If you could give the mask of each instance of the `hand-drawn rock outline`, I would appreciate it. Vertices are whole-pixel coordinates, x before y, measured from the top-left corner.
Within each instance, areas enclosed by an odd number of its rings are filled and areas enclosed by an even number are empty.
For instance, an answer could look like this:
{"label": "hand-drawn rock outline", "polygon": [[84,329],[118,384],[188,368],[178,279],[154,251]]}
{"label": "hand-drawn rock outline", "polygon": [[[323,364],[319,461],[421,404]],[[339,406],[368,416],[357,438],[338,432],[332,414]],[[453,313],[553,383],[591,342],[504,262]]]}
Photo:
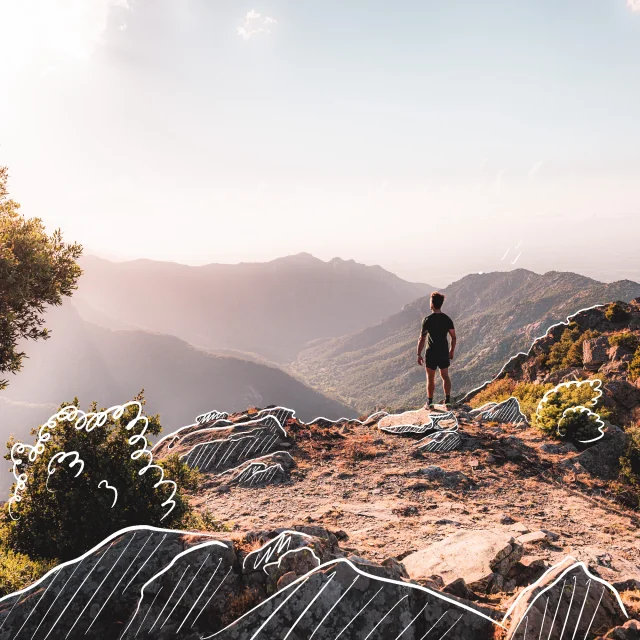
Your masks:
{"label": "hand-drawn rock outline", "polygon": [[537,342],[547,336],[551,330],[559,326],[568,326],[574,317],[583,312],[598,308],[604,307],[604,304],[598,304],[583,308],[572,314],[567,316],[566,321],[562,321],[554,324],[547,328],[544,334],[535,338],[526,352],[521,351],[515,354],[508,359],[496,375],[465,394],[460,401],[462,403],[471,395],[481,390],[499,378],[499,377],[507,366],[516,358],[520,356],[528,356]]}
{"label": "hand-drawn rock outline", "polygon": [[203,424],[209,422],[213,420],[226,419],[229,414],[225,412],[221,412],[216,410],[212,410],[207,413],[200,415],[196,417],[196,424]]}
{"label": "hand-drawn rock outline", "polygon": [[118,492],[116,487],[108,484],[107,480],[105,479],[104,479],[99,482],[98,487],[101,488],[104,482],[104,487],[111,490],[115,492],[114,500],[111,508],[113,508],[117,502],[118,498]]}
{"label": "hand-drawn rock outline", "polygon": [[203,548],[209,546],[215,546],[222,547],[226,549],[228,548],[226,544],[218,540],[213,540],[198,544],[183,551],[176,555],[168,565],[154,575],[141,586],[140,595],[136,608],[123,632],[119,638],[123,638],[139,612],[144,596],[144,589],[175,565],[176,561],[180,558],[191,553],[199,551]]}
{"label": "hand-drawn rock outline", "polygon": [[[430,414],[429,421],[419,425],[410,424],[392,425],[379,427],[380,430],[396,435],[407,433],[426,434],[427,432],[442,431],[457,431],[459,426],[457,418],[453,411],[449,411],[441,414]],[[450,426],[440,427],[440,422],[453,420],[454,424]]]}
{"label": "hand-drawn rock outline", "polygon": [[[522,411],[518,397],[511,396],[500,403],[489,402],[478,408],[471,410],[471,415],[476,414],[483,419],[490,420],[495,419],[502,412],[507,414],[505,419],[500,418],[498,421],[510,422],[517,425],[523,423],[528,424],[528,420]],[[508,406],[515,403],[516,407]],[[516,420],[511,419],[512,417]]]}
{"label": "hand-drawn rock outline", "polygon": [[[49,577],[66,567],[80,562],[87,558],[116,538],[131,532],[140,531],[150,531],[156,533],[174,533],[192,536],[208,537],[213,538],[215,534],[157,527],[149,525],[134,525],[119,530],[109,535],[83,554],[70,560],[63,562],[46,572],[44,575],[28,586],[0,597],[0,603],[12,597],[24,594],[34,589]],[[224,543],[219,543],[224,546],[228,548]]]}
{"label": "hand-drawn rock outline", "polygon": [[436,432],[419,441],[417,447],[418,450],[436,453],[451,451],[458,447],[462,440],[459,433],[454,430],[449,431],[442,431]]}
{"label": "hand-drawn rock outline", "polygon": [[14,503],[19,503],[22,499],[21,493],[26,489],[28,477],[26,473],[18,474],[18,467],[23,463],[22,459],[14,456],[28,452],[29,461],[34,462],[43,454],[46,448],[46,444],[51,438],[50,430],[54,429],[61,420],[70,422],[75,420],[75,428],[90,433],[94,428],[102,426],[106,423],[109,413],[116,420],[121,417],[128,406],[136,406],[139,412],[124,428],[129,431],[134,428],[139,421],[143,421],[143,426],[140,432],[129,437],[128,442],[132,447],[141,442],[141,448],[134,450],[130,456],[131,460],[137,460],[145,455],[149,457],[147,464],[138,471],[138,475],[144,475],[149,469],[157,469],[160,473],[160,479],[153,486],[154,490],[163,485],[172,485],[173,490],[170,496],[160,506],[171,505],[168,511],[162,516],[161,521],[175,508],[174,498],[177,491],[177,484],[171,480],[165,480],[164,471],[162,467],[153,463],[153,454],[145,434],[148,426],[148,418],[142,414],[142,404],[138,401],[131,401],[121,405],[115,405],[103,411],[86,413],[74,405],[69,405],[63,408],[49,418],[38,430],[38,439],[35,445],[28,445],[20,442],[13,445],[10,456],[13,463],[12,470],[16,484],[14,492],[8,500],[8,509],[10,517],[14,520],[20,519],[14,517],[11,509]]}
{"label": "hand-drawn rock outline", "polygon": [[[376,575],[369,574],[359,568],[352,562],[344,557],[324,562],[314,569],[299,577],[288,585],[260,603],[259,608],[290,589],[291,594],[279,605],[265,622],[254,634],[251,638],[255,638],[265,625],[279,609],[310,577],[314,573],[342,563],[348,565],[357,577],[371,578],[378,581],[399,586],[405,589],[410,589],[424,592],[435,598],[470,612],[475,615],[485,619],[497,626],[503,627],[503,625],[489,616],[463,603],[448,597],[444,594],[410,582],[402,582]],[[202,636],[202,640],[208,640],[223,633],[252,613],[253,608],[224,628],[208,636]],[[408,597],[406,594],[396,605]],[[410,623],[414,622],[415,618]]]}
{"label": "hand-drawn rock outline", "polygon": [[[550,390],[546,392],[536,408],[536,415],[540,417],[540,411],[544,404],[548,402],[549,398],[563,388],[569,388],[572,386],[581,386],[585,384],[589,384],[596,394],[588,404],[594,408],[603,394],[602,387],[602,381],[597,378],[583,380],[574,380],[560,383]],[[595,416],[600,435],[592,439],[578,442],[585,444],[594,442],[600,439],[604,436],[604,422],[599,414],[591,410],[585,405],[577,405],[564,410],[558,424],[558,435],[561,435],[559,426],[561,421],[571,412],[587,413],[587,417]]]}
{"label": "hand-drawn rock outline", "polygon": [[507,620],[520,601],[542,583],[547,575],[558,568],[569,560],[576,560],[573,564],[569,565],[552,583],[540,591],[531,602],[523,614],[513,632],[515,632],[523,620],[527,619],[527,615],[537,600],[545,593],[557,585],[564,576],[578,567],[582,569],[589,579],[589,582],[594,581],[601,583],[613,593],[624,615],[628,618],[629,616],[618,592],[611,584],[591,573],[585,563],[577,560],[571,556],[567,556],[560,562],[547,569],[541,577],[532,584],[525,588],[521,592],[508,609],[503,618],[501,626],[506,627]]}
{"label": "hand-drawn rock outline", "polygon": [[47,491],[52,492],[48,486],[49,478],[55,473],[56,469],[52,469],[52,465],[58,458],[61,464],[66,458],[71,456],[74,457],[73,461],[69,464],[69,468],[80,464],[80,468],[74,477],[78,477],[82,472],[84,468],[84,462],[77,451],[66,452],[60,451],[51,457],[47,467],[48,477],[47,475],[46,487]]}
{"label": "hand-drawn rock outline", "polygon": [[285,530],[272,539],[267,542],[261,547],[251,552],[245,556],[242,566],[244,572],[246,569],[247,561],[253,556],[257,556],[254,561],[252,569],[257,570],[260,566],[260,564],[264,562],[263,568],[269,564],[275,564],[269,560],[275,555],[279,557],[282,552],[288,550],[292,540],[292,536],[299,536],[303,538],[313,538],[308,534],[293,530]]}

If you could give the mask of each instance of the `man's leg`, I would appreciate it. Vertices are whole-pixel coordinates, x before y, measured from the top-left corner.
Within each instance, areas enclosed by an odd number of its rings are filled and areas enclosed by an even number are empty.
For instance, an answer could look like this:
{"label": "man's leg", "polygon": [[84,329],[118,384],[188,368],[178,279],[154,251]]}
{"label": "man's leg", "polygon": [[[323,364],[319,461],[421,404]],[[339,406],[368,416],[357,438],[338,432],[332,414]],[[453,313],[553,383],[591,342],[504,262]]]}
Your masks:
{"label": "man's leg", "polygon": [[443,388],[445,395],[445,402],[446,404],[450,403],[451,386],[451,382],[448,371],[448,367],[444,369],[440,369],[440,373],[442,378],[443,384]]}
{"label": "man's leg", "polygon": [[426,367],[427,382],[427,386],[428,404],[433,404],[433,399],[435,387],[435,380],[436,370]]}

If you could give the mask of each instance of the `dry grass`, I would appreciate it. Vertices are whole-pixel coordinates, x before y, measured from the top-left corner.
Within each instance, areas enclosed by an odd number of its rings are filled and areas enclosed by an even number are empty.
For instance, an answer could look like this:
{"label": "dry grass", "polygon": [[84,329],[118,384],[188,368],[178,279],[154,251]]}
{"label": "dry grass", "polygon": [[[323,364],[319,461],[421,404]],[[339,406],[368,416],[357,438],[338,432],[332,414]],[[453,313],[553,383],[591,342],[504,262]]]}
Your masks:
{"label": "dry grass", "polygon": [[248,587],[237,595],[230,597],[226,604],[226,607],[221,619],[224,625],[227,625],[234,621],[259,604],[262,599],[259,592],[256,588]]}
{"label": "dry grass", "polygon": [[377,458],[376,457],[384,451],[374,444],[374,437],[370,434],[363,434],[355,438],[349,439],[345,444],[342,450],[345,458],[352,460],[364,460]]}
{"label": "dry grass", "polygon": [[640,593],[636,590],[632,590],[628,591],[620,592],[620,596],[630,618],[640,619]]}

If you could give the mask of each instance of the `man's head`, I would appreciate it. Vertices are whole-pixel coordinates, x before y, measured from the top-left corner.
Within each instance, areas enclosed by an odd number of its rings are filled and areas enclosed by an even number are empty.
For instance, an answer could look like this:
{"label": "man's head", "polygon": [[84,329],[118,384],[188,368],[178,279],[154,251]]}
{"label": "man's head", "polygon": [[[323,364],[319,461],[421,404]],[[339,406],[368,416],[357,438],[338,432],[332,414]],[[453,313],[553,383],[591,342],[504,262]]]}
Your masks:
{"label": "man's head", "polygon": [[430,299],[430,306],[433,311],[440,310],[445,299],[445,295],[439,292],[432,292]]}

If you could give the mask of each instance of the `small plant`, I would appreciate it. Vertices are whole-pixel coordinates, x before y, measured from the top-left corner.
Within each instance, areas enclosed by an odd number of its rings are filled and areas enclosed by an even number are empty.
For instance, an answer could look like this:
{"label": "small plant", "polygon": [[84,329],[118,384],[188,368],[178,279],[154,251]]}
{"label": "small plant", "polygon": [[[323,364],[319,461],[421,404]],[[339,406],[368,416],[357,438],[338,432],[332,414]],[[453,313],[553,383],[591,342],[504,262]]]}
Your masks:
{"label": "small plant", "polygon": [[372,459],[378,456],[379,450],[373,443],[374,438],[369,434],[365,434],[357,438],[353,438],[347,442],[344,448],[344,454],[347,459],[358,460]]}
{"label": "small plant", "polygon": [[620,459],[620,468],[621,466],[620,478],[624,483],[632,487],[636,498],[637,506],[640,506],[640,424],[627,430],[629,440],[626,451]]}
{"label": "small plant", "polygon": [[629,364],[629,374],[632,381],[634,381],[640,378],[640,345],[636,350],[634,354],[633,358]]}
{"label": "small plant", "polygon": [[255,587],[247,587],[237,595],[231,597],[227,602],[222,618],[222,623],[226,625],[231,623],[236,620],[259,604],[261,600],[260,592]]}
{"label": "small plant", "polygon": [[593,439],[599,434],[597,418],[584,411],[567,411],[564,416],[566,410],[579,407],[585,407],[599,414],[602,419],[608,419],[612,413],[603,407],[594,408],[593,401],[597,394],[595,389],[590,383],[560,388],[551,395],[547,399],[537,410],[532,421],[534,425],[552,437],[560,439],[566,439],[576,442]]}
{"label": "small plant", "polygon": [[583,364],[583,343],[587,340],[597,337],[600,335],[597,331],[589,330],[582,332],[576,323],[571,323],[563,332],[558,341],[553,344],[546,358],[542,363],[552,371],[558,370],[570,367],[581,367]]}
{"label": "small plant", "polygon": [[629,314],[623,307],[619,302],[615,302],[608,305],[605,311],[605,317],[607,321],[614,323],[618,323],[626,321],[629,317]]}
{"label": "small plant", "polygon": [[610,346],[620,346],[631,351],[636,351],[640,345],[640,340],[637,335],[629,331],[626,331],[609,336],[608,341]]}
{"label": "small plant", "polygon": [[550,384],[542,384],[523,382],[517,382],[510,378],[503,378],[490,384],[473,398],[470,403],[473,408],[477,408],[489,402],[494,402],[499,403],[513,396],[518,398],[521,410],[530,421],[535,412],[539,402],[545,392],[554,386]]}

